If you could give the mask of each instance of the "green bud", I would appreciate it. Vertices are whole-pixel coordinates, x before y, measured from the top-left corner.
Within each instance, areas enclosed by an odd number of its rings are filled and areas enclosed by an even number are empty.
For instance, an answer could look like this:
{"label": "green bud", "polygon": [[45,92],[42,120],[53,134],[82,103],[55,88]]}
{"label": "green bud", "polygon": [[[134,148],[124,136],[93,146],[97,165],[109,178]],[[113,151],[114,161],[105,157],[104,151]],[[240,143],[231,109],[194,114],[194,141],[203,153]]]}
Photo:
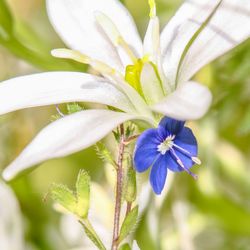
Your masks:
{"label": "green bud", "polygon": [[71,103],[73,104],[67,104],[67,108],[68,114],[71,114],[84,110],[84,108],[80,106],[80,105],[76,103]]}
{"label": "green bud", "polygon": [[90,178],[87,172],[83,170],[81,170],[78,175],[77,181],[76,184],[76,196],[77,200],[76,213],[79,217],[84,218],[86,218],[88,214],[90,197]]}
{"label": "green bud", "polygon": [[135,201],[137,193],[136,184],[136,173],[132,167],[129,167],[127,173],[127,178],[125,180],[125,188],[124,197],[127,202],[131,203]]}
{"label": "green bud", "polygon": [[7,40],[12,33],[13,29],[13,19],[10,11],[9,8],[6,3],[5,0],[0,0],[0,38]]}

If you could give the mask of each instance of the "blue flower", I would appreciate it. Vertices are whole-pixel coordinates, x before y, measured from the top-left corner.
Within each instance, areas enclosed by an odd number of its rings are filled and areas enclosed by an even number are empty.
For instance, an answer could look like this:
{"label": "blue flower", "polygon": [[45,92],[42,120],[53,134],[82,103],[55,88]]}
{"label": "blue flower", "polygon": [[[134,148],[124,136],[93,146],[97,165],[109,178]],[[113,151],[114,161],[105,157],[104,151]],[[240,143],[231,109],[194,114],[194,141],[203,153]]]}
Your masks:
{"label": "blue flower", "polygon": [[184,126],[185,121],[179,121],[169,118],[164,117],[159,124],[158,128],[147,130],[141,134],[137,141],[134,154],[134,164],[137,172],[143,172],[152,166],[150,177],[151,186],[156,194],[161,194],[164,187],[167,175],[168,169],[174,172],[186,171],[195,178],[198,177],[189,170],[194,164],[201,164],[200,160],[197,158],[198,148],[196,139],[191,130]]}

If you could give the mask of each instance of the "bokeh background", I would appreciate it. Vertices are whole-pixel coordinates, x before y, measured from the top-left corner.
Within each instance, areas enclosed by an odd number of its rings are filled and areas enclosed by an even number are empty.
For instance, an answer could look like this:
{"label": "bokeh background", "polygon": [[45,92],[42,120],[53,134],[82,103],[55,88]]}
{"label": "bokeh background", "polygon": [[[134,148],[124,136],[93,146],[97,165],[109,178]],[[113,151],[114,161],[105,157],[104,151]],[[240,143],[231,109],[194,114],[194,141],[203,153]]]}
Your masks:
{"label": "bokeh background", "polygon": [[[156,249],[173,250],[250,250],[250,90],[250,41],[246,42],[235,49],[201,70],[194,78],[210,87],[214,97],[213,104],[210,110],[204,118],[194,123],[189,124],[196,133],[200,147],[199,155],[203,162],[201,167],[195,167],[194,171],[199,175],[199,180],[195,181],[186,174],[177,174],[167,187],[168,191],[164,198],[149,207],[145,212],[135,232],[138,244],[142,250],[152,250]],[[51,184],[55,182],[73,186],[79,169],[84,168],[90,173],[92,180],[100,184],[105,188],[108,181],[106,171],[101,160],[97,156],[94,148],[90,148],[68,157],[47,162],[43,164],[33,172],[8,184],[14,191],[20,206],[24,247],[19,249],[59,250],[70,249],[76,247],[83,250],[76,236],[70,242],[62,231],[61,215],[54,210],[50,201],[44,201],[44,197],[49,189]],[[54,32],[47,18],[44,0],[6,0],[10,13],[4,8],[3,0],[0,0],[0,26],[5,25],[13,35],[12,42],[6,43],[0,38],[0,80],[36,72],[51,70],[87,70],[84,66],[67,61],[53,59],[49,53],[52,48],[62,47],[63,43]],[[19,111],[0,117],[0,171],[14,158],[35,135],[40,129],[50,122],[51,118],[57,112],[53,106]],[[146,0],[125,0],[124,3],[133,14],[141,34],[144,34],[148,20],[148,6]],[[163,26],[180,5],[182,1],[172,0],[157,0],[158,13]],[[0,207],[8,206],[5,200],[0,198]],[[20,250],[16,249],[2,249],[3,250]],[[74,232],[73,226],[69,231]]]}

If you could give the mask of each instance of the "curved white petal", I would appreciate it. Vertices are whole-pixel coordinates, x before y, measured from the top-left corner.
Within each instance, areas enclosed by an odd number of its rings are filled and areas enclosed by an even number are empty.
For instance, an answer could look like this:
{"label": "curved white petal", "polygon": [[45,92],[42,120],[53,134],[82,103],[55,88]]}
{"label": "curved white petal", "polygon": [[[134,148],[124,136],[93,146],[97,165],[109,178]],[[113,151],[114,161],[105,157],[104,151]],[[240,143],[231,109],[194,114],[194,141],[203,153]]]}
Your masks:
{"label": "curved white petal", "polygon": [[198,83],[194,82],[187,82],[179,87],[173,93],[168,96],[162,101],[151,108],[156,112],[158,112],[170,117],[180,120],[193,120],[201,118],[207,111],[210,105],[212,100],[212,96],[208,88]]}
{"label": "curved white petal", "polygon": [[166,26],[161,35],[161,41],[163,60],[163,68],[170,84],[183,83],[188,80],[203,66],[234,47],[249,37],[250,33],[250,2],[247,0],[194,0],[190,1],[186,1]]}
{"label": "curved white petal", "polygon": [[103,78],[98,77],[83,73],[71,72],[50,72],[48,73],[42,73],[19,77],[5,81],[0,84],[0,115],[9,112],[25,108],[39,106],[70,102],[90,102],[99,103],[112,106],[121,110],[132,113],[135,112],[134,107],[126,95],[115,86]]}
{"label": "curved white petal", "polygon": [[3,178],[6,180],[11,180],[20,173],[31,168],[33,166],[49,159],[66,156],[75,152],[79,151],[92,145],[105,136],[120,124],[128,120],[135,119],[143,119],[143,118],[123,113],[106,110],[86,110],[66,116],[52,123],[43,129],[23,151],[3,172]]}
{"label": "curved white petal", "polygon": [[137,29],[131,16],[125,7],[117,0],[58,0],[47,0],[47,9],[50,20],[55,29],[68,46],[89,56],[104,62],[117,69],[121,69],[122,65],[116,50],[102,29],[97,23],[95,19],[95,12],[101,12],[108,16],[117,27],[125,40],[130,46],[139,56],[142,50],[142,44]]}
{"label": "curved white petal", "polygon": [[22,223],[21,217],[21,213],[17,199],[12,191],[7,185],[0,181],[0,205],[1,203],[0,210],[0,249],[7,250],[22,250],[26,249],[24,245],[24,229]]}

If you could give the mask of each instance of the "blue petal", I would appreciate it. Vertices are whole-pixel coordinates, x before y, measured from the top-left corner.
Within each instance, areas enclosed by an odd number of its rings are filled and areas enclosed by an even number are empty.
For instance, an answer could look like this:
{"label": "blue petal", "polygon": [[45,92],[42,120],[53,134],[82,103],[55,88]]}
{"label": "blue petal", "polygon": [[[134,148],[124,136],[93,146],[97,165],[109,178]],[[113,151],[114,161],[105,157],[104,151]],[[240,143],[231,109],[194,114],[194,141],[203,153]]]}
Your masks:
{"label": "blue petal", "polygon": [[[196,139],[191,130],[190,128],[184,127],[182,131],[177,135],[174,141],[174,143],[178,146],[182,148],[190,153],[191,157],[188,156],[176,147],[173,148],[177,157],[181,160],[183,164],[187,169],[191,168],[194,164],[194,163],[191,158],[192,157],[196,157],[198,152],[197,140]],[[167,152],[169,153],[165,155],[167,158],[167,164],[169,169],[175,172],[183,171],[183,168],[178,165],[180,164],[177,163],[175,158],[171,152]]]}
{"label": "blue petal", "polygon": [[137,171],[139,172],[143,172],[147,170],[154,162],[159,154],[157,150],[157,146],[161,143],[160,138],[159,138],[157,129],[149,129],[147,130],[141,134],[137,141],[135,148],[134,157],[134,165]]}
{"label": "blue petal", "polygon": [[160,133],[166,138],[169,134],[170,133],[172,135],[176,135],[181,132],[183,128],[185,123],[184,121],[180,121],[170,118],[165,117],[160,121],[158,129]]}
{"label": "blue petal", "polygon": [[157,194],[161,194],[162,191],[164,187],[166,181],[167,171],[167,166],[165,157],[161,156],[156,160],[151,170],[150,177],[150,182],[154,192]]}

